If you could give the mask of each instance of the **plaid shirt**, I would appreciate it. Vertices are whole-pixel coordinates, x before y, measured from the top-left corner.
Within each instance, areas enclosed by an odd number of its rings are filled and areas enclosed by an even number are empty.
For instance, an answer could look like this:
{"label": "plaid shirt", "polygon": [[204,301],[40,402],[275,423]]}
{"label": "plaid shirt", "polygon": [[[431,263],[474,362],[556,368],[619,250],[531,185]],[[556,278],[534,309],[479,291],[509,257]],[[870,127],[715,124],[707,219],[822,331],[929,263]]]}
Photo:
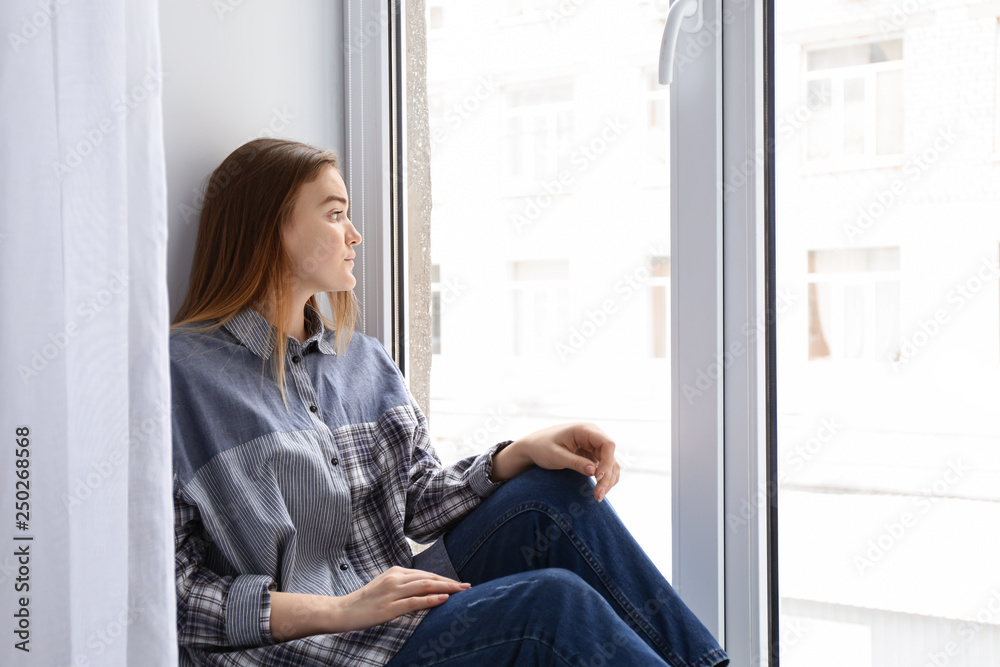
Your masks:
{"label": "plaid shirt", "polygon": [[306,324],[311,335],[303,344],[289,336],[286,357],[288,412],[283,405],[277,384],[265,370],[274,327],[254,309],[244,310],[218,330],[206,335],[176,330],[170,337],[178,643],[182,665],[385,665],[411,635],[428,610],[419,610],[365,630],[309,636],[276,644],[270,634],[270,590],[339,596],[353,592],[393,565],[412,567],[413,557],[406,536],[420,542],[432,542],[501,485],[490,481],[492,455],[499,444],[444,468],[430,445],[426,419],[404,382],[402,374],[377,339],[355,331],[347,349],[339,357],[333,347],[334,331],[325,329],[317,310],[307,305]]}

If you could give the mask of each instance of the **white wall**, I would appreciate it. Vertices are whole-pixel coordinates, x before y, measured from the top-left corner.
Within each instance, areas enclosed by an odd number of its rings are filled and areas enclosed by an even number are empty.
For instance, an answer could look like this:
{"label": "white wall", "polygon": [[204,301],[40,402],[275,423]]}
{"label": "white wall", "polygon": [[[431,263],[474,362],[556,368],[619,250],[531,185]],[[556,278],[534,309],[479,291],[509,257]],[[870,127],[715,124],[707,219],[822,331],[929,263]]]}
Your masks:
{"label": "white wall", "polygon": [[204,185],[210,172],[233,150],[250,139],[265,136],[286,137],[344,153],[344,102],[343,3],[323,0],[298,0],[294,3],[186,0],[168,0],[160,3],[160,25],[163,66],[164,134],[166,147],[169,224],[168,274],[171,316],[179,309],[187,287]]}

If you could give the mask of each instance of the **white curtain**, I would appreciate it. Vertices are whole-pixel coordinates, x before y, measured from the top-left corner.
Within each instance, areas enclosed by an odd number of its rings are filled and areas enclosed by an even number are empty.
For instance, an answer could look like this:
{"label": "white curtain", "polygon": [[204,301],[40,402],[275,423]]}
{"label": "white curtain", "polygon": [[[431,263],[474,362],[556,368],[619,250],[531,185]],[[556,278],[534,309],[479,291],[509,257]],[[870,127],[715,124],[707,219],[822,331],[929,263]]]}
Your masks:
{"label": "white curtain", "polygon": [[0,665],[18,665],[176,665],[170,447],[165,179],[161,122],[161,75],[156,0],[4,0],[0,7],[0,417],[0,637]]}

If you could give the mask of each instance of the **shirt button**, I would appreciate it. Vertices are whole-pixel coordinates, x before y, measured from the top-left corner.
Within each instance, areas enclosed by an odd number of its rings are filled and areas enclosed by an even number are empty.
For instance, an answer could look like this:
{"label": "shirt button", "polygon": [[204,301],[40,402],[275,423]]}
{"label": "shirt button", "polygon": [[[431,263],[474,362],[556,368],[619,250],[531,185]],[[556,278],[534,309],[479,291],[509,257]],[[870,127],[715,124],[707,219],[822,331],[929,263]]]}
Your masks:
{"label": "shirt button", "polygon": [[339,464],[339,462],[338,458],[334,457],[332,458],[331,459],[331,464],[335,466]]}
{"label": "shirt button", "polygon": [[310,411],[314,412],[314,413],[318,411],[318,410],[317,406],[313,405],[311,405],[309,409],[310,409]]}
{"label": "shirt button", "polygon": [[345,563],[341,563],[340,565],[340,569],[343,571],[345,571],[348,569],[348,565]]}
{"label": "shirt button", "polygon": [[293,364],[294,363],[299,363],[301,359],[298,355],[296,355],[292,357]]}

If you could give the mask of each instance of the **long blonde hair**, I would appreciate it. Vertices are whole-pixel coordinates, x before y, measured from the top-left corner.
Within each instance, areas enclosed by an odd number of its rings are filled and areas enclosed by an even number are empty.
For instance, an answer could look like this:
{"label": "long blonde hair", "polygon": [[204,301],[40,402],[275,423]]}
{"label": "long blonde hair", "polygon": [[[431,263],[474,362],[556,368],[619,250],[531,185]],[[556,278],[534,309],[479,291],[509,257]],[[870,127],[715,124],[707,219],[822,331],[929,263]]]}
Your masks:
{"label": "long blonde hair", "polygon": [[[292,263],[281,242],[281,231],[292,212],[301,186],[317,178],[325,165],[339,169],[336,153],[293,141],[263,138],[250,141],[233,151],[212,173],[206,187],[187,294],[171,325],[171,332],[182,326],[188,331],[207,332],[217,329],[243,310],[251,307],[276,319],[277,336],[272,342],[272,371],[279,385],[283,402],[288,410],[285,388],[285,347],[289,334],[287,326],[292,307]],[[311,296],[307,303],[319,311],[325,327],[335,329],[335,347],[341,355],[350,342],[359,308],[353,290],[326,293],[334,318],[333,323],[320,311],[316,296]]]}

